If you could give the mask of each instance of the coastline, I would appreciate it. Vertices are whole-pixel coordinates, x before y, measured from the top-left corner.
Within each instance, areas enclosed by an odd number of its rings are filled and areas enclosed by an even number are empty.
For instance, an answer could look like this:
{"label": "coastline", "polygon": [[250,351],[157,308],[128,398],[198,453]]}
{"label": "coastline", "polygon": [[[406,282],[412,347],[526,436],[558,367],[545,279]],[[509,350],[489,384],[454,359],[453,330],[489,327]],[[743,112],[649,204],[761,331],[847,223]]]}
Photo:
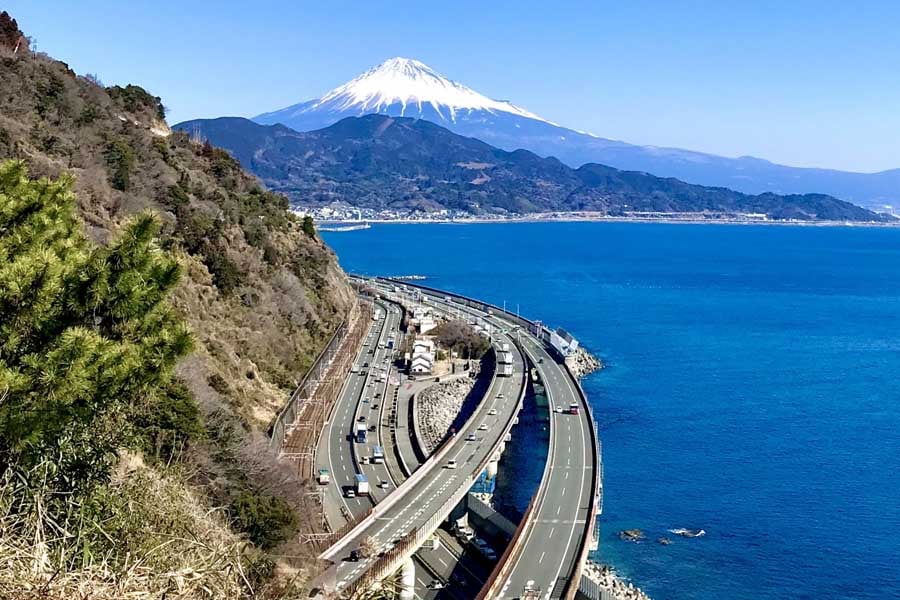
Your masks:
{"label": "coastline", "polygon": [[755,225],[778,226],[871,228],[884,228],[891,229],[900,227],[900,220],[893,222],[878,222],[870,221],[864,222],[813,220],[776,220],[732,217],[712,218],[704,218],[696,215],[679,217],[677,213],[667,216],[640,217],[634,216],[617,217],[592,213],[573,212],[571,213],[539,213],[507,217],[464,217],[419,219],[387,218],[345,219],[324,219],[319,223],[331,225],[336,224],[352,226],[364,223],[375,224],[439,224],[443,225],[462,224],[492,224],[555,222],[590,222],[635,223],[690,224],[719,225]]}

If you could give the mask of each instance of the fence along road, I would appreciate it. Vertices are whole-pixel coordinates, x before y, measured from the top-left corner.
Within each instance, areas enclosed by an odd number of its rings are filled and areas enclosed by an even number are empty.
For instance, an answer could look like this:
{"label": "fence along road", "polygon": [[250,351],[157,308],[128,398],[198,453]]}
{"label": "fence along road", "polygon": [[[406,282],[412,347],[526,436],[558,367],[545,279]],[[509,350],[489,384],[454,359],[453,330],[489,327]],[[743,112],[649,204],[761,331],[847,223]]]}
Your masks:
{"label": "fence along road", "polygon": [[[441,448],[390,496],[376,507],[369,516],[320,557],[336,563],[320,580],[327,589],[343,590],[359,579],[371,567],[377,567],[376,571],[390,569],[377,555],[383,553],[401,562],[403,558],[392,552],[394,546],[405,545],[404,554],[410,555],[424,539],[434,531],[466,493],[508,432],[520,408],[524,389],[524,363],[521,354],[514,352],[514,372],[512,377],[493,379],[484,400],[456,435],[449,438]],[[353,562],[347,560],[352,550],[360,547],[365,539],[374,547],[376,556]],[[456,468],[446,468],[450,460],[455,461]],[[475,435],[475,441],[465,441],[469,434]],[[365,580],[386,574],[377,572]],[[512,343],[508,337],[503,340]]]}
{"label": "fence along road", "polygon": [[[578,383],[564,364],[560,364],[549,354],[543,341],[549,337],[546,329],[537,329],[533,323],[495,307],[489,307],[493,315],[485,319],[501,330],[518,327],[523,347],[534,363],[546,388],[551,404],[551,443],[545,476],[512,544],[504,554],[479,598],[520,598],[527,583],[532,582],[542,598],[561,597],[572,598],[577,590],[594,525],[599,485],[599,445],[589,405]],[[445,300],[451,298],[462,305],[466,312],[487,311],[489,306],[475,300],[414,284],[389,281],[390,285],[415,288],[434,299]],[[566,411],[571,403],[580,407],[578,416],[553,411],[557,406]],[[530,333],[539,333],[541,340]],[[512,567],[503,561],[512,561]]]}

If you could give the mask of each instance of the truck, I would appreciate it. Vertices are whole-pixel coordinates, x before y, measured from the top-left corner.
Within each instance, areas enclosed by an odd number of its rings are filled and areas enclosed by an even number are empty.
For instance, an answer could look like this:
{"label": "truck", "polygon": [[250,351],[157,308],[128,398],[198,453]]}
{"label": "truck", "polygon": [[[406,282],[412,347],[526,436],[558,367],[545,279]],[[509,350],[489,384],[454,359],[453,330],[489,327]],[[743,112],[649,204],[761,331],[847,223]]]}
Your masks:
{"label": "truck", "polygon": [[499,364],[497,371],[497,375],[503,377],[507,377],[512,376],[513,372],[513,366],[510,364]]}
{"label": "truck", "polygon": [[395,339],[393,335],[388,338],[387,343],[387,348],[389,349],[393,349],[395,344]]}
{"label": "truck", "polygon": [[511,365],[513,361],[512,360],[512,353],[509,351],[501,351],[497,353],[497,363],[502,364]]}
{"label": "truck", "polygon": [[317,479],[319,484],[324,485],[330,483],[330,474],[329,470],[325,468],[318,469],[318,477]]}
{"label": "truck", "polygon": [[510,351],[510,347],[509,343],[505,342],[501,344],[501,350],[505,352],[509,352]]}
{"label": "truck", "polygon": [[357,422],[355,426],[355,439],[357,443],[365,443],[367,434],[367,427],[365,422]]}
{"label": "truck", "polygon": [[373,464],[384,464],[384,452],[382,447],[378,445],[373,446],[372,459]]}
{"label": "truck", "polygon": [[369,495],[369,483],[367,477],[363,474],[355,474],[355,490],[358,495]]}
{"label": "truck", "polygon": [[579,405],[576,403],[571,403],[569,406],[569,414],[576,415],[580,414],[579,413]]}

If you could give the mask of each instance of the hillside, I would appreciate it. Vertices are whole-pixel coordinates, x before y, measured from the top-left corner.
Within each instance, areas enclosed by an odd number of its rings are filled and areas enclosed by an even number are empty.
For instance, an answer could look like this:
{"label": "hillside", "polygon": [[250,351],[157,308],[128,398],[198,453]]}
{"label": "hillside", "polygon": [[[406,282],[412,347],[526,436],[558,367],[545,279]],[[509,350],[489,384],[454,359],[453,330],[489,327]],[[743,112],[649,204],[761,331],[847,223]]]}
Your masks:
{"label": "hillside", "polygon": [[[174,381],[153,392],[170,396],[172,413],[152,412],[147,419],[189,423],[197,410],[201,423],[191,428],[191,441],[172,449],[165,440],[137,455],[123,449],[121,462],[86,499],[72,496],[76,511],[88,506],[102,514],[102,547],[91,547],[85,538],[73,563],[82,571],[53,573],[40,597],[64,597],[76,588],[80,597],[178,597],[234,597],[255,595],[275,568],[275,559],[257,551],[270,551],[313,514],[301,483],[269,453],[263,440],[266,428],[349,308],[354,298],[332,251],[290,210],[286,197],[265,190],[226,152],[207,144],[197,144],[167,126],[162,101],[136,85],[105,87],[96,77],[76,75],[64,62],[5,43],[5,29],[0,41],[0,164],[8,158],[23,161],[29,178],[46,177],[65,194],[73,187],[77,223],[65,225],[79,246],[105,266],[119,260],[95,250],[153,232],[152,219],[162,224],[157,239],[144,245],[172,260],[152,272],[168,282],[179,281],[167,294],[174,315],[191,333],[193,351],[174,365]],[[0,572],[0,597],[27,597],[24,577],[36,577],[64,555],[39,555],[57,549],[10,537],[8,496],[0,497]],[[299,558],[293,569],[311,566],[307,552],[295,543],[279,553]],[[18,25],[2,12],[0,26],[18,33]],[[34,569],[15,569],[34,552]],[[100,315],[81,327],[107,326]],[[0,393],[5,402],[19,401],[4,388]],[[9,357],[0,348],[0,376]],[[140,439],[142,423],[131,421],[129,425]],[[48,180],[34,181],[34,190],[44,190]],[[108,289],[102,278],[93,293]],[[0,467],[6,485],[12,472]],[[0,324],[11,325],[1,313]],[[122,318],[114,310],[108,319]]]}
{"label": "hillside", "polygon": [[821,193],[784,196],[773,194],[749,195],[722,188],[711,188],[637,172],[622,171],[598,164],[587,164],[575,170],[553,158],[542,158],[526,150],[507,152],[475,139],[457,135],[429,121],[373,115],[346,118],[325,129],[301,133],[281,125],[263,126],[238,117],[191,121],[175,125],[179,130],[195,132],[230,151],[271,189],[285,193],[298,205],[315,206],[337,201],[359,207],[402,212],[450,209],[477,215],[501,215],[546,212],[594,211],[614,216],[634,212],[705,213],[712,215],[765,214],[771,219],[877,221],[887,218]]}

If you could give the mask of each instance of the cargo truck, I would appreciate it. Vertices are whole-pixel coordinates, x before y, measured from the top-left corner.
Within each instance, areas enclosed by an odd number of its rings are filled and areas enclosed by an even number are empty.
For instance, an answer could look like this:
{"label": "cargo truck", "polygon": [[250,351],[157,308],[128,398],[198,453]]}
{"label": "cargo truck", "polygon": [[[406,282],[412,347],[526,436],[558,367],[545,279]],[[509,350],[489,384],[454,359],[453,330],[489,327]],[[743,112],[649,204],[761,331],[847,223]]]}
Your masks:
{"label": "cargo truck", "polygon": [[506,352],[510,351],[510,347],[509,343],[502,343],[501,346],[502,351]]}
{"label": "cargo truck", "polygon": [[323,468],[318,470],[318,483],[322,485],[328,484],[330,481],[330,474],[329,469]]}
{"label": "cargo truck", "polygon": [[355,439],[357,443],[365,443],[367,434],[367,427],[365,422],[357,422],[355,432]]}
{"label": "cargo truck", "polygon": [[513,366],[510,364],[500,364],[498,367],[497,375],[503,377],[503,376],[507,377],[512,376],[513,372]]}
{"label": "cargo truck", "polygon": [[373,464],[384,464],[384,454],[383,450],[381,446],[377,445],[373,447],[372,460]]}
{"label": "cargo truck", "polygon": [[355,490],[357,495],[369,495],[369,483],[366,476],[363,474],[356,474],[355,477]]}

